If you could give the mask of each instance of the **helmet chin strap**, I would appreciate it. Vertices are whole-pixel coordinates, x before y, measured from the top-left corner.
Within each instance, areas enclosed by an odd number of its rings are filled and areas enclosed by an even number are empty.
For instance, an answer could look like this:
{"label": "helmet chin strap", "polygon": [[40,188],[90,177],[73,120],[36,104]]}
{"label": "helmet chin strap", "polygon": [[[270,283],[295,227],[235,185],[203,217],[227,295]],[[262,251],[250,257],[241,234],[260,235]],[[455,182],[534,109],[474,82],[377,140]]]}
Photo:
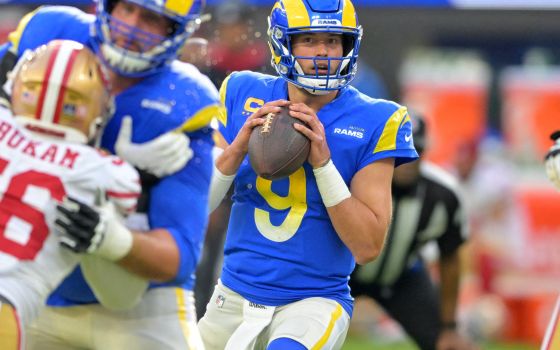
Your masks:
{"label": "helmet chin strap", "polygon": [[[310,88],[297,85],[296,85],[298,88],[306,90],[309,93],[313,95],[320,96],[326,95],[333,91],[337,91],[335,90],[320,90],[312,89]],[[301,77],[296,80],[300,83],[308,85],[309,84],[305,81],[308,81],[312,79],[301,78]]]}

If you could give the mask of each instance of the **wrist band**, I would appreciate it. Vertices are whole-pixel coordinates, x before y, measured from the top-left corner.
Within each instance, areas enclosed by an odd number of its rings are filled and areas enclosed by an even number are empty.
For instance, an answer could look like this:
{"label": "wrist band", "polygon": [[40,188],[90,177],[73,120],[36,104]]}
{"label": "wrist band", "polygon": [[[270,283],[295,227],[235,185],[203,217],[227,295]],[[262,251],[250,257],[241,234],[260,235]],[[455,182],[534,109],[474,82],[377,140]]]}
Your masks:
{"label": "wrist band", "polygon": [[132,248],[133,242],[133,236],[131,231],[127,228],[116,218],[112,218],[108,220],[104,237],[95,254],[112,261],[118,261],[129,253]]}
{"label": "wrist band", "polygon": [[328,208],[336,205],[348,198],[352,196],[344,180],[335,166],[331,159],[325,165],[319,168],[313,169],[319,191],[321,195],[324,205]]}
{"label": "wrist band", "polygon": [[228,191],[236,175],[237,174],[229,175],[225,175],[214,165],[213,173],[211,181],[210,189],[209,202],[209,208],[210,212],[214,211],[220,204]]}

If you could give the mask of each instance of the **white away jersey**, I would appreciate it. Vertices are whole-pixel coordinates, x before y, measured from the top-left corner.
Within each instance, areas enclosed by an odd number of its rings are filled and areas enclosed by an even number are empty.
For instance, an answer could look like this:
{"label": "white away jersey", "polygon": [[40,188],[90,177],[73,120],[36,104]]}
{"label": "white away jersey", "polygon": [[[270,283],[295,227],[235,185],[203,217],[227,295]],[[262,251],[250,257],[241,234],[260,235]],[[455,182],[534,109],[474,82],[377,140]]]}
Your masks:
{"label": "white away jersey", "polygon": [[140,190],[139,178],[135,169],[115,156],[106,155],[95,149],[84,145],[40,140],[17,124],[8,110],[0,108],[0,294],[8,299],[16,308],[23,326],[31,320],[48,295],[75,266],[79,260],[79,256],[61,248],[53,232],[56,203],[66,196],[74,198],[92,205],[97,189],[105,190],[108,196],[122,212],[129,212],[135,209]]}

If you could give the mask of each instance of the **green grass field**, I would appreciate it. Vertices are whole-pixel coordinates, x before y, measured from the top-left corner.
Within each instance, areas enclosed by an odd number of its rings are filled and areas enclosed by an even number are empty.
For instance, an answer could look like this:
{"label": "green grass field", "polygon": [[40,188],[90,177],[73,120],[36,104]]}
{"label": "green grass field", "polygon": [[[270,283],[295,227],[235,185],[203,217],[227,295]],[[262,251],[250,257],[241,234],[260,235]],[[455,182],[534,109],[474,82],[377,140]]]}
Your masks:
{"label": "green grass field", "polygon": [[[380,344],[368,339],[355,336],[348,336],[345,344],[342,349],[345,350],[418,350],[418,348],[411,343],[407,342],[391,343]],[[539,348],[533,345],[513,344],[482,344],[480,346],[481,350],[536,350]]]}

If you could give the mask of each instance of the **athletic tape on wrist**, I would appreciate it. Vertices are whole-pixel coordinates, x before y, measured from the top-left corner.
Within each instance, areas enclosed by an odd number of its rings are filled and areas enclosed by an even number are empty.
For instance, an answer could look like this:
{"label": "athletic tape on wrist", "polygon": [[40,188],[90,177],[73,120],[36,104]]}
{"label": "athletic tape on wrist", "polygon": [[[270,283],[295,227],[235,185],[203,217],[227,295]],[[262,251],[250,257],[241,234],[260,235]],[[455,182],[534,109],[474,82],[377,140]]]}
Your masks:
{"label": "athletic tape on wrist", "polygon": [[220,204],[228,191],[236,175],[237,174],[229,175],[225,175],[214,165],[213,173],[211,181],[210,189],[209,208],[210,212],[214,211]]}
{"label": "athletic tape on wrist", "polygon": [[98,255],[112,261],[118,261],[129,253],[132,248],[133,242],[133,237],[132,232],[128,229],[116,218],[111,218],[107,223],[107,229],[104,237],[96,253]]}
{"label": "athletic tape on wrist", "polygon": [[348,198],[351,197],[351,193],[339,172],[332,161],[330,159],[327,164],[319,168],[313,169],[319,191],[321,195],[324,205],[328,208],[336,205]]}

